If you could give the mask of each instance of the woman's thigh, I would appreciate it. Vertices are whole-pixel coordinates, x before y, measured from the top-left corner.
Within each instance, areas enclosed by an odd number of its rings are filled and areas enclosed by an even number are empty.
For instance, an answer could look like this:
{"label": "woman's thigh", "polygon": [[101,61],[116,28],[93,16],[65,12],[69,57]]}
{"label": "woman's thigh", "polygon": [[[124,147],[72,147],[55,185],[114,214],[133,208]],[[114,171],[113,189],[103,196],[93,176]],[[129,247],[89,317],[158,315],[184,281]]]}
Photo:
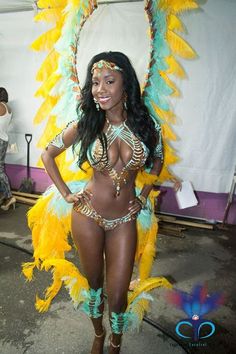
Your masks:
{"label": "woman's thigh", "polygon": [[81,264],[84,273],[87,278],[89,283],[91,287],[97,287],[96,283],[100,283],[103,282],[104,256],[105,235],[103,230],[94,220],[83,215],[73,210],[72,213],[72,234],[73,240],[78,251]]}
{"label": "woman's thigh", "polygon": [[108,296],[114,296],[116,293],[118,297],[122,294],[126,296],[129,286],[133,270],[136,249],[137,241],[137,235],[136,220],[120,225],[114,229],[106,232],[105,243],[106,267],[106,274],[107,288]]}

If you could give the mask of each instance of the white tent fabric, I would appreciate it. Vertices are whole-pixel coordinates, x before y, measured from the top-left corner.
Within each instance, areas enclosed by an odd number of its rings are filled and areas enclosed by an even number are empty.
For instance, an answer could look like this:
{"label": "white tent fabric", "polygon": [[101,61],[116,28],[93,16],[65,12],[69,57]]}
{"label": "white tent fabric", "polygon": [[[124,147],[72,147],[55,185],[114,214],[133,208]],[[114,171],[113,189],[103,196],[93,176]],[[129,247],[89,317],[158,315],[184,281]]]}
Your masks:
{"label": "white tent fabric", "polygon": [[[182,18],[188,30],[186,39],[198,53],[198,58],[192,61],[180,60],[187,74],[188,79],[180,82],[174,78],[182,94],[181,98],[176,99],[170,98],[173,108],[178,117],[177,123],[173,128],[179,138],[171,144],[176,148],[181,159],[179,163],[172,167],[173,172],[182,179],[191,180],[196,190],[221,193],[228,192],[231,183],[234,167],[236,163],[236,109],[235,105],[236,87],[235,75],[236,71],[236,28],[234,24],[236,12],[236,2],[228,0],[209,0],[202,3],[202,10],[186,14]],[[40,100],[32,97],[38,85],[35,81],[35,75],[45,55],[32,52],[28,49],[30,43],[47,28],[45,24],[33,23],[33,12],[0,14],[0,85],[8,89],[14,114],[14,120],[11,132],[11,142],[17,141],[20,153],[9,155],[7,159],[7,163],[25,164],[25,148],[24,133],[33,133],[33,148],[31,156],[31,165],[36,166],[40,151],[36,148],[36,144],[41,134],[44,124],[34,127],[32,121],[35,113],[40,104]],[[78,56],[79,62],[78,70],[80,79],[83,81],[87,63],[93,55],[105,50],[121,50],[129,56],[135,67],[141,82],[146,71],[149,48],[149,41],[147,35],[147,20],[144,13],[142,1],[121,4],[101,5],[85,25],[81,37]]]}

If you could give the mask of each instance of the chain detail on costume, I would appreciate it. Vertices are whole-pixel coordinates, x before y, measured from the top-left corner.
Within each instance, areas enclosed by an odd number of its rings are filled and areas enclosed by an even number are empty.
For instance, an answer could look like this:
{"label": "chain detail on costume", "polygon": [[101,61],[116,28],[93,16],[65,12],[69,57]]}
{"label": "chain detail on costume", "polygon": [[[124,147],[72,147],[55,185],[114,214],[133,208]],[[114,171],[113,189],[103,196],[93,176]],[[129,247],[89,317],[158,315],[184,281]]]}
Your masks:
{"label": "chain detail on costume", "polygon": [[122,185],[125,184],[127,179],[129,170],[134,170],[138,169],[144,165],[147,157],[148,153],[141,142],[132,132],[126,124],[126,122],[124,122],[118,126],[113,125],[107,120],[108,124],[108,128],[106,132],[107,144],[107,150],[116,139],[119,138],[123,141],[132,149],[133,153],[131,158],[128,162],[122,169],[119,173],[112,167],[107,158],[105,154],[102,157],[103,149],[100,140],[95,141],[94,151],[89,153],[92,155],[93,159],[99,161],[98,163],[94,164],[91,159],[89,159],[91,164],[96,170],[101,171],[106,170],[111,178],[115,187],[116,191],[116,196],[119,196]]}
{"label": "chain detail on costume", "polygon": [[97,212],[89,202],[85,200],[83,202],[80,198],[79,201],[74,204],[73,209],[77,212],[78,212],[95,220],[105,231],[114,229],[116,227],[121,224],[128,222],[135,219],[137,215],[131,214],[130,212],[124,216],[114,219],[106,219],[104,218],[99,214]]}
{"label": "chain detail on costume", "polygon": [[111,324],[112,332],[116,334],[123,334],[121,333],[127,332],[129,325],[129,321],[130,313],[119,313],[111,312]]}
{"label": "chain detail on costume", "polygon": [[83,303],[81,307],[81,310],[90,317],[93,318],[98,318],[102,316],[102,314],[99,309],[99,307],[103,302],[102,293],[103,289],[101,288],[95,290],[91,288],[88,290],[83,290],[83,296],[85,297],[85,301]]}

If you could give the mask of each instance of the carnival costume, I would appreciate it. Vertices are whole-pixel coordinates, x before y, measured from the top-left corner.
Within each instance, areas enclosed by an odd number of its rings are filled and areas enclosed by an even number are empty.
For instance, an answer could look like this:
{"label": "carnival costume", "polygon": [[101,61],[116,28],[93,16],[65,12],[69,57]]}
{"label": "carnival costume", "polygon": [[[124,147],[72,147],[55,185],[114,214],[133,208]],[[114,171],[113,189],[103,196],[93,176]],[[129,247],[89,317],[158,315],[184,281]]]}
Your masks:
{"label": "carnival costume", "polygon": [[[174,73],[182,77],[184,72],[173,56],[175,52],[189,58],[194,57],[194,51],[173,31],[183,29],[181,22],[175,14],[182,10],[197,8],[195,1],[161,0],[158,1],[145,1],[145,7],[150,23],[151,43],[150,64],[143,91],[143,98],[153,120],[159,137],[159,142],[156,148],[156,157],[162,158],[162,135],[164,139],[164,165],[160,177],[149,174],[150,169],[144,168],[149,150],[124,122],[118,126],[114,126],[108,122],[108,127],[105,133],[107,141],[107,151],[114,140],[118,137],[131,147],[133,153],[130,160],[119,173],[109,164],[107,154],[102,155],[101,141],[97,139],[90,146],[87,155],[87,162],[79,169],[70,149],[60,155],[57,160],[62,177],[72,193],[77,193],[85,188],[93,173],[93,169],[107,172],[114,184],[115,194],[119,194],[130,170],[138,170],[135,185],[136,195],[139,195],[144,185],[172,178],[167,166],[178,160],[167,140],[176,138],[169,128],[168,122],[173,122],[174,115],[170,110],[165,96],[178,93],[177,89],[167,76],[167,73]],[[99,214],[89,202],[79,202],[73,206],[65,201],[55,186],[51,186],[28,213],[29,226],[32,230],[34,253],[34,262],[24,264],[23,271],[28,280],[32,280],[34,267],[45,271],[52,270],[53,284],[46,289],[45,299],[36,298],[36,308],[40,311],[47,311],[52,300],[57,294],[63,283],[67,288],[75,306],[80,308],[89,316],[95,318],[100,317],[99,307],[103,301],[102,289],[90,289],[87,280],[73,263],[64,258],[71,248],[67,238],[70,233],[71,212],[72,207],[77,211],[93,219],[106,230],[112,229],[125,222],[129,222],[132,218],[129,213],[116,219],[108,220]],[[38,5],[44,9],[35,19],[47,20],[56,19],[56,27],[33,44],[34,49],[51,49],[50,53],[43,64],[37,77],[46,81],[36,93],[46,98],[36,116],[35,122],[39,123],[50,113],[46,130],[50,135],[46,132],[39,143],[43,147],[49,143],[63,149],[63,131],[59,132],[73,117],[77,117],[76,110],[80,96],[79,82],[76,67],[76,58],[78,43],[78,36],[85,21],[97,6],[96,1],[54,0],[39,0]],[[154,199],[159,192],[151,190],[145,206],[138,215],[136,220],[138,236],[135,260],[138,264],[140,282],[128,296],[128,303],[125,313],[111,313],[111,324],[113,333],[121,334],[130,328],[136,328],[140,323],[151,299],[148,291],[159,286],[171,287],[170,283],[163,277],[149,278],[150,271],[155,253],[155,244],[157,233],[157,222],[154,212]],[[106,63],[112,66],[112,70],[120,70],[112,63]],[[54,133],[59,133],[52,141]],[[77,125],[77,121],[69,124]],[[68,48],[68,37],[70,44]]]}

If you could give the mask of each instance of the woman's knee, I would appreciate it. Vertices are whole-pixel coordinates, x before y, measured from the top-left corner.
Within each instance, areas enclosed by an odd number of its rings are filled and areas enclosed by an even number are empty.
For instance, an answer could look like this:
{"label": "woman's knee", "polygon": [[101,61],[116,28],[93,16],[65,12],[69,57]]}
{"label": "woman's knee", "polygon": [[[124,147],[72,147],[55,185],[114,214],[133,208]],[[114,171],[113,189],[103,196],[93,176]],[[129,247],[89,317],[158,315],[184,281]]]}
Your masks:
{"label": "woman's knee", "polygon": [[113,312],[117,313],[124,312],[127,306],[127,292],[125,292],[117,291],[117,292],[108,294],[108,298],[109,308],[110,312]]}
{"label": "woman's knee", "polygon": [[99,274],[99,275],[94,274],[90,276],[87,276],[88,281],[89,285],[89,287],[95,290],[99,290],[98,289],[103,287],[104,279],[104,278],[103,274]]}

